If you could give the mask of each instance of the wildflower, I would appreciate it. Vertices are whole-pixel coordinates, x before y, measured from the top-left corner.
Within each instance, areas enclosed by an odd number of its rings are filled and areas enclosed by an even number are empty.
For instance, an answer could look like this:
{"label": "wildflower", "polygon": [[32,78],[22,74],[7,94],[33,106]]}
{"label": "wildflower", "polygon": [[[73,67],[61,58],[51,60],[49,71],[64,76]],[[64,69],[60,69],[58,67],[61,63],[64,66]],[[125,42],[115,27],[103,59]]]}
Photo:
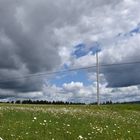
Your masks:
{"label": "wildflower", "polygon": [[70,134],[72,133],[68,131],[65,133]]}
{"label": "wildflower", "polygon": [[48,121],[44,120],[44,124],[45,123]]}
{"label": "wildflower", "polygon": [[50,136],[52,133],[53,132],[49,132]]}
{"label": "wildflower", "polygon": [[79,135],[78,137],[79,139],[83,139],[83,136]]}
{"label": "wildflower", "polygon": [[1,138],[0,136],[0,140],[4,140]]}
{"label": "wildflower", "polygon": [[129,129],[127,132],[130,133]]}
{"label": "wildflower", "polygon": [[34,117],[34,121],[35,120],[38,118]]}

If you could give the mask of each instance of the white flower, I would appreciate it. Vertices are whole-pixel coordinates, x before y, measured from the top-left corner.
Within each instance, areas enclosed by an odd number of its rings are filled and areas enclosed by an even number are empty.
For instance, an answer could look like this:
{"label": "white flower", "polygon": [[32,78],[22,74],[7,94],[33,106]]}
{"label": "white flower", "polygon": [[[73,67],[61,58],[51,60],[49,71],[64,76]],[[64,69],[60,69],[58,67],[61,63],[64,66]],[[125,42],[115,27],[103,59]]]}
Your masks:
{"label": "white flower", "polygon": [[130,133],[129,129],[127,132]]}
{"label": "white flower", "polygon": [[48,121],[44,120],[45,123]]}
{"label": "white flower", "polygon": [[0,140],[4,140],[1,138],[0,136]]}
{"label": "white flower", "polygon": [[83,136],[79,135],[78,137],[79,139],[83,139]]}
{"label": "white flower", "polygon": [[34,117],[34,121],[35,120],[38,118]]}

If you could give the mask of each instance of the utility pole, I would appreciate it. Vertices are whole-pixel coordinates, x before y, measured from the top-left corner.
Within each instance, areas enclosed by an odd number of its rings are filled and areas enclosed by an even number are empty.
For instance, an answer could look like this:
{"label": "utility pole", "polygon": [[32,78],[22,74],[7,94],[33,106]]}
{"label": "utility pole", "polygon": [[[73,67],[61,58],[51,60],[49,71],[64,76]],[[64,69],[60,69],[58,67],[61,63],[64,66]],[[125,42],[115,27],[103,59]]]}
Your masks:
{"label": "utility pole", "polygon": [[99,91],[100,93],[99,88],[99,64],[98,51],[96,53],[96,69],[97,83],[97,105],[99,106],[100,105],[99,96]]}

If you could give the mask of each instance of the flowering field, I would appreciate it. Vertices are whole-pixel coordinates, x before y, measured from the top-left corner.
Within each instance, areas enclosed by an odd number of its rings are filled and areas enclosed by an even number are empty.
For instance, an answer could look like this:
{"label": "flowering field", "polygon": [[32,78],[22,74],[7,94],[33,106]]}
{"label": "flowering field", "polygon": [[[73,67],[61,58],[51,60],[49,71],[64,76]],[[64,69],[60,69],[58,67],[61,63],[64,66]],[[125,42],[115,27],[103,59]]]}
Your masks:
{"label": "flowering field", "polygon": [[95,106],[84,105],[78,106],[72,106],[43,105],[20,105],[0,104],[0,140],[140,140],[140,105],[108,105],[99,107]]}

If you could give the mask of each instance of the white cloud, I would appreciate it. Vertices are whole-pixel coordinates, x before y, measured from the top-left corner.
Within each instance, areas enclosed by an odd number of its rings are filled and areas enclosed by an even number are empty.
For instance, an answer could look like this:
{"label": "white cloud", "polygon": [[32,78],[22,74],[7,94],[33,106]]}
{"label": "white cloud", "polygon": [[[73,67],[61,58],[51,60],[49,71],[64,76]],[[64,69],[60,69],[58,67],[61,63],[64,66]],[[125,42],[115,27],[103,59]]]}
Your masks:
{"label": "white cloud", "polygon": [[[96,83],[93,84],[93,87],[92,85],[88,86],[83,85],[83,83],[79,82],[73,82],[69,83],[65,83],[61,88],[54,85],[53,86],[49,86],[45,87],[44,92],[45,98],[52,101],[53,100],[71,101],[80,102],[85,102],[87,103],[96,102]],[[136,86],[120,88],[107,88],[103,85],[100,85],[100,101],[103,102],[111,100],[114,102],[132,101],[135,101],[140,99],[140,94],[139,96],[140,89]]]}
{"label": "white cloud", "polygon": [[[21,1],[13,0],[12,2],[9,0],[4,1],[0,1],[0,7],[1,11],[0,18],[4,20],[0,20],[0,48],[1,52],[0,59],[0,77],[3,79],[25,75],[31,73],[38,73],[44,71],[58,69],[65,63],[72,67],[95,65],[95,57],[89,54],[78,59],[71,57],[71,52],[74,46],[80,43],[90,44],[95,41],[99,41],[102,46],[102,51],[100,54],[100,63],[107,63],[124,62],[128,60],[136,60],[140,59],[139,55],[140,47],[139,48],[140,40],[140,35],[136,35],[132,37],[115,37],[120,33],[126,33],[135,27],[140,21],[140,0],[105,0],[82,0],[68,0],[70,1],[62,0],[57,1],[47,0],[30,0]],[[94,82],[94,87],[90,86],[84,86],[83,83],[66,83],[61,87],[49,86],[42,90],[42,85],[35,84],[40,80],[21,80],[20,82],[16,81],[9,83],[2,87],[0,95],[3,97],[14,96],[23,96],[22,90],[27,88],[27,93],[31,98],[32,96],[43,98],[45,94],[46,99],[54,100],[71,100],[76,99],[82,101],[95,100],[96,87]],[[101,75],[106,78],[100,84],[112,83],[115,85],[114,81],[122,82],[124,83],[129,80],[133,81],[137,78],[139,78],[139,72],[137,69],[129,70],[133,67],[126,67],[117,75],[113,76],[116,68],[101,71]],[[106,93],[114,99],[120,100],[120,97],[125,98],[129,100],[129,94],[134,90],[137,98],[138,99],[137,93],[139,89],[133,89],[133,87],[125,88],[120,91],[111,92],[112,89],[106,89],[103,85],[102,93]],[[125,75],[121,75],[122,79],[118,76],[125,71]],[[9,84],[11,88],[7,92],[7,88]],[[17,82],[20,88],[16,88]],[[95,79],[95,76],[94,76],[89,79]],[[35,89],[32,89],[34,84]],[[132,75],[129,73],[135,73]],[[41,90],[39,92],[35,90]],[[33,91],[28,91],[29,89]]]}

